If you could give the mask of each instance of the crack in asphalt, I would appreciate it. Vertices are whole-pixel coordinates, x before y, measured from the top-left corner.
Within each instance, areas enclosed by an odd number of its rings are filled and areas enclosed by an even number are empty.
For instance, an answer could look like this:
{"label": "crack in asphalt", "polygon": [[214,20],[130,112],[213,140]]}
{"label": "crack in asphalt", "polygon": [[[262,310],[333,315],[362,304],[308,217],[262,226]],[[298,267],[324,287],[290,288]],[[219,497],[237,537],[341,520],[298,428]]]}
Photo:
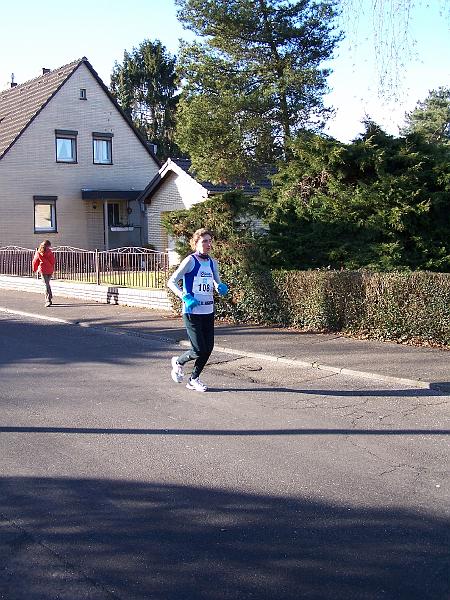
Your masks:
{"label": "crack in asphalt", "polygon": [[416,467],[405,463],[401,463],[397,465],[392,465],[391,468],[384,471],[378,474],[380,476],[384,476],[384,475],[392,473],[401,469],[408,469],[415,473],[417,478],[421,475],[420,471],[420,467]]}
{"label": "crack in asphalt", "polygon": [[442,406],[446,405],[450,403],[450,401],[444,400],[446,401],[438,402],[419,402],[401,413],[402,416],[405,417],[411,416],[412,414],[421,408],[430,407]]}
{"label": "crack in asphalt", "polygon": [[[425,467],[422,467],[405,463],[391,464],[388,459],[385,458],[374,452],[365,446],[360,444],[349,436],[346,436],[347,440],[357,449],[364,452],[378,461],[385,464],[388,468],[378,474],[379,478],[385,476],[400,470],[408,470],[412,473],[414,480],[414,485],[420,479],[427,470]],[[409,494],[409,495],[418,493],[413,484],[412,489],[407,490],[404,495]]]}

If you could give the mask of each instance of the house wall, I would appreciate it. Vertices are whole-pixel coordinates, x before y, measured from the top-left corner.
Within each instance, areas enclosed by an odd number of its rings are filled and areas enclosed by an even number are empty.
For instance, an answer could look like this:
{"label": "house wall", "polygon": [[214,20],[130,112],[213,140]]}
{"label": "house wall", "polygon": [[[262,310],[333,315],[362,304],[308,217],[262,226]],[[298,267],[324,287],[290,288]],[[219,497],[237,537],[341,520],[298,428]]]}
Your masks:
{"label": "house wall", "polygon": [[191,177],[187,174],[185,175],[171,172],[164,180],[152,197],[151,202],[147,207],[147,218],[148,240],[158,251],[165,252],[171,249],[167,234],[161,224],[161,214],[170,211],[188,209],[194,205],[205,200],[207,196],[207,191]]}
{"label": "house wall", "polygon": [[[101,202],[95,210],[93,201],[81,200],[81,189],[142,190],[158,171],[158,166],[110,100],[86,66],[82,64],[69,79],[0,161],[0,246],[15,245],[32,248],[37,246],[44,238],[49,238],[54,246],[63,245],[92,249],[104,247],[104,215]],[[34,195],[56,196],[57,233],[34,234]],[[55,150],[55,129],[77,130],[77,164],[56,163]],[[93,165],[92,132],[106,132],[114,134],[112,145],[113,165]],[[79,88],[87,89],[87,100],[79,100]]]}

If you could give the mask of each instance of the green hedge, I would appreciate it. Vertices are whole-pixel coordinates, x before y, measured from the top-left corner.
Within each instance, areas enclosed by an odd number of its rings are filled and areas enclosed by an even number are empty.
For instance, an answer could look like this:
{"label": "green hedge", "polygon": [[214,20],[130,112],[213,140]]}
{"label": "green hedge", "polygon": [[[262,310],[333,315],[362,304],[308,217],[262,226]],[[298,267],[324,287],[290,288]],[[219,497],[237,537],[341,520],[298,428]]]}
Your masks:
{"label": "green hedge", "polygon": [[273,274],[279,290],[281,312],[284,316],[285,325],[321,331],[338,331],[359,335],[363,334],[375,339],[435,344],[450,346],[450,275],[426,272],[404,273],[377,273],[344,271],[330,272],[297,272],[281,271]]}
{"label": "green hedge", "polygon": [[426,272],[373,274],[365,277],[365,313],[361,323],[361,328],[367,330],[370,335],[384,340],[407,341],[411,340],[420,343],[440,344],[450,346],[450,274],[443,274]]}
{"label": "green hedge", "polygon": [[224,299],[217,299],[217,316],[237,323],[254,323],[266,325],[276,325],[320,332],[335,331],[382,340],[446,346],[450,347],[450,274],[423,272],[372,273],[360,271],[265,271],[251,264],[221,266],[222,278],[230,286],[230,295]]}

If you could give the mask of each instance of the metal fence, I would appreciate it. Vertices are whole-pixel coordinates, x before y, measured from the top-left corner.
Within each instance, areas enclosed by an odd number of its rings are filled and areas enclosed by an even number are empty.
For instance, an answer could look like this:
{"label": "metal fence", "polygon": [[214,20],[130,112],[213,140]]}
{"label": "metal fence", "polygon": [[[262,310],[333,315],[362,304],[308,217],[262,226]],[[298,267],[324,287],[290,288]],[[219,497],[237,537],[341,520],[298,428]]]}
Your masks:
{"label": "metal fence", "polygon": [[[138,247],[127,247],[104,251],[92,251],[66,246],[52,248],[55,258],[54,279],[86,283],[105,284],[119,286],[143,288],[164,288],[167,280],[169,265],[168,254]],[[27,277],[33,277],[32,262],[35,250],[12,246],[0,248],[0,274]]]}
{"label": "metal fence", "polygon": [[32,265],[32,259],[34,254],[34,250],[32,250],[15,246],[8,246],[6,247],[0,248],[0,274],[19,276],[26,276],[30,277],[33,276]]}

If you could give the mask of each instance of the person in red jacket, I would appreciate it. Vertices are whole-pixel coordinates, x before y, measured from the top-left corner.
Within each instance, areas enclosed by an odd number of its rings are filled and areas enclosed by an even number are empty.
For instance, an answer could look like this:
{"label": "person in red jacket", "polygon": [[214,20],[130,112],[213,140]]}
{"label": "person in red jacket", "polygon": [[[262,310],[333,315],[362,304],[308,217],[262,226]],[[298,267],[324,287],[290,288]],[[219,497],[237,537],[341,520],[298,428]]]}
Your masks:
{"label": "person in red jacket", "polygon": [[51,249],[51,242],[48,240],[44,240],[36,251],[32,263],[32,267],[34,272],[38,271],[41,275],[45,286],[45,306],[48,307],[52,305],[52,292],[50,284],[50,280],[54,271],[55,259],[54,255]]}

